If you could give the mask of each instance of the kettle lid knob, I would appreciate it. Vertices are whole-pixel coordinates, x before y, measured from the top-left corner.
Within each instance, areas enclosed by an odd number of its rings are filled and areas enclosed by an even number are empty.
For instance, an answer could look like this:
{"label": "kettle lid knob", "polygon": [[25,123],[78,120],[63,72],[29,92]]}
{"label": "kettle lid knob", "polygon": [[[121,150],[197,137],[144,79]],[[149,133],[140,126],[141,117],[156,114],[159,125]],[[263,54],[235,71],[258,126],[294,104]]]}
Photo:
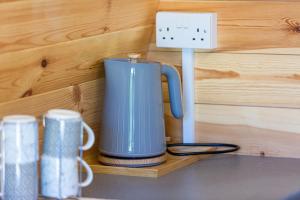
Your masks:
{"label": "kettle lid knob", "polygon": [[137,59],[141,57],[141,54],[139,53],[129,53],[128,56],[130,59]]}
{"label": "kettle lid knob", "polygon": [[129,60],[129,61],[133,63],[137,63],[137,58],[138,60],[141,56],[141,54],[139,53],[130,53],[128,54]]}

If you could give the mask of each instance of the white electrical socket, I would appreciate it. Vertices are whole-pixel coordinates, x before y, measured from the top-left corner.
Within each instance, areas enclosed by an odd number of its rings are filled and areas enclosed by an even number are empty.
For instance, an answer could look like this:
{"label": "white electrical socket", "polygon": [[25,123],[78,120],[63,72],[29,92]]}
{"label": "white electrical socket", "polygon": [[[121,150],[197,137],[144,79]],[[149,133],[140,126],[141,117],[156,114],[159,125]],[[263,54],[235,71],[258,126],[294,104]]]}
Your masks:
{"label": "white electrical socket", "polygon": [[182,48],[188,48],[211,49],[215,49],[217,46],[217,17],[216,13],[204,13],[170,12],[158,12],[156,15],[156,41],[157,47]]}

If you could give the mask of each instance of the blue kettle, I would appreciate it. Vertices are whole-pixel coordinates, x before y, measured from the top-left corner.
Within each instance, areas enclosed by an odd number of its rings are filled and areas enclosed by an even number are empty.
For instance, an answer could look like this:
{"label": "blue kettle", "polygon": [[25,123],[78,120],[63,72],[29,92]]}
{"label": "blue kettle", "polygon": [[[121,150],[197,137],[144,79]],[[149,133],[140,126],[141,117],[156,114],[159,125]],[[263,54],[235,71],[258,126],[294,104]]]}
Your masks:
{"label": "blue kettle", "polygon": [[126,158],[149,158],[162,155],[166,150],[164,115],[164,108],[162,86],[162,75],[166,76],[168,82],[171,110],[175,118],[183,118],[181,91],[181,85],[179,73],[174,67],[156,62],[139,59],[137,54],[131,54],[128,59],[124,58],[120,59],[107,59],[104,61],[105,73],[105,89],[102,132],[101,132],[99,149],[101,154],[109,157]]}

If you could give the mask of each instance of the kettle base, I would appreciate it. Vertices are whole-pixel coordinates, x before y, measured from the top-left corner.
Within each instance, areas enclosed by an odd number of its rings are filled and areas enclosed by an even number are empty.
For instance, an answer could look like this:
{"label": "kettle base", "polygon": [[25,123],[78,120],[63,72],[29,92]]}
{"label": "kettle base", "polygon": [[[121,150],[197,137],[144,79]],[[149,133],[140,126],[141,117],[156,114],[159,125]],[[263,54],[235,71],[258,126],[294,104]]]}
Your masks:
{"label": "kettle base", "polygon": [[140,158],[136,159],[128,158],[115,158],[107,156],[101,154],[98,156],[98,160],[101,164],[110,166],[125,167],[135,168],[148,167],[160,165],[166,161],[166,154],[160,155],[156,157],[146,158]]}

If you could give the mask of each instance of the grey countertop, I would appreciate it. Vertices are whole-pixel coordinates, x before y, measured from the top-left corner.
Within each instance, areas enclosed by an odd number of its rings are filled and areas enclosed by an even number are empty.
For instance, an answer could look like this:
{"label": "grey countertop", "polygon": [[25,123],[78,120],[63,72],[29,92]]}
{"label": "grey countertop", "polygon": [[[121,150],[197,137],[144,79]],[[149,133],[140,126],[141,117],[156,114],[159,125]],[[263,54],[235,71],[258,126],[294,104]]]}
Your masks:
{"label": "grey countertop", "polygon": [[[170,200],[168,199],[181,200],[183,199],[190,200],[269,200],[284,199],[300,190],[300,159],[276,158],[269,158],[246,156],[224,155],[209,158],[209,159],[200,161],[192,165],[172,173],[159,178],[146,178],[122,176],[110,175],[95,175],[95,179],[92,185],[83,191],[84,196],[88,197],[114,199],[147,200]],[[299,197],[294,196],[293,200],[300,199],[300,194]]]}

